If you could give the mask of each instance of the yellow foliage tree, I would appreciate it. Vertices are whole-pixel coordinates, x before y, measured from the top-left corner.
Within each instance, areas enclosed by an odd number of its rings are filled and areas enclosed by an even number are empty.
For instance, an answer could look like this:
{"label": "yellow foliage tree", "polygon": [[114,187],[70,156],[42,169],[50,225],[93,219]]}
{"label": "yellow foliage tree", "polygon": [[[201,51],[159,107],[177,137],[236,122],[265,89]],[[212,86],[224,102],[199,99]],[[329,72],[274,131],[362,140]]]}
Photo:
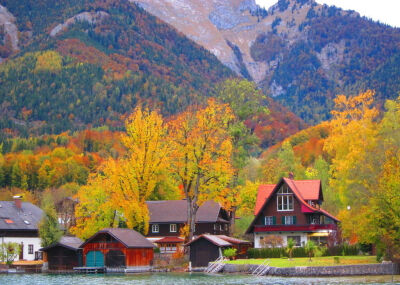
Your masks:
{"label": "yellow foliage tree", "polygon": [[377,125],[375,121],[378,113],[375,107],[372,107],[374,96],[374,92],[370,90],[353,97],[347,97],[340,95],[334,100],[335,104],[335,109],[332,113],[333,117],[331,121],[331,135],[325,140],[324,150],[332,157],[330,185],[339,193],[339,197],[343,208],[350,204],[356,210],[355,204],[362,205],[368,197],[370,186],[375,182],[369,174],[370,169],[366,168],[360,169],[360,165],[370,165],[371,161],[368,161],[369,153],[374,152],[377,141]]}
{"label": "yellow foliage tree", "polygon": [[37,62],[36,60],[35,70],[36,72],[41,71],[57,72],[61,70],[62,66],[62,58],[59,53],[55,52],[57,51],[48,50],[41,53],[37,56]]}
{"label": "yellow foliage tree", "polygon": [[190,110],[182,113],[169,123],[169,138],[172,149],[170,161],[170,169],[181,185],[188,204],[187,211],[188,220],[187,224],[189,228],[188,233],[189,240],[193,237],[196,216],[199,206],[205,201],[211,198],[216,198],[229,183],[233,174],[234,170],[231,164],[232,144],[228,129],[228,123],[234,118],[230,109],[226,104],[220,104],[211,98],[206,107],[195,110]]}
{"label": "yellow foliage tree", "polygon": [[[122,141],[128,150],[127,156],[116,161],[112,159],[106,161],[98,174],[90,178],[87,186],[82,187],[78,192],[78,198],[80,202],[76,210],[77,224],[73,232],[79,236],[85,237],[87,232],[95,232],[105,226],[117,226],[124,222],[128,228],[133,228],[145,234],[147,233],[149,217],[148,210],[145,202],[153,192],[159,179],[159,175],[165,167],[169,151],[169,146],[166,139],[167,129],[160,114],[154,111],[143,110],[139,106],[126,122],[126,133],[122,137]],[[91,198],[96,199],[95,207],[89,206]],[[90,192],[100,197],[98,198],[92,195],[86,196]],[[96,216],[101,217],[100,222],[96,221]]]}

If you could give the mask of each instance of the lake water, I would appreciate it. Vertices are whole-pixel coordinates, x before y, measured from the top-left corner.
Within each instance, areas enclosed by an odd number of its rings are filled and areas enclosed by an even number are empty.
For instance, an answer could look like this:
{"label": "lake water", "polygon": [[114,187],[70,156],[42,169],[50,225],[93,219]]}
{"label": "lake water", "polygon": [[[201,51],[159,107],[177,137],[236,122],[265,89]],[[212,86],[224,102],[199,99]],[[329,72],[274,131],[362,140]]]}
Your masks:
{"label": "lake water", "polygon": [[392,276],[376,276],[354,277],[314,278],[294,278],[272,277],[256,277],[244,275],[207,275],[199,273],[155,273],[153,274],[107,275],[98,274],[96,275],[81,275],[35,274],[20,274],[0,275],[0,285],[11,285],[86,285],[128,285],[132,284],[139,285],[148,285],[152,284],[161,285],[186,285],[193,284],[198,285],[213,284],[400,284],[400,275],[394,276],[392,283]]}

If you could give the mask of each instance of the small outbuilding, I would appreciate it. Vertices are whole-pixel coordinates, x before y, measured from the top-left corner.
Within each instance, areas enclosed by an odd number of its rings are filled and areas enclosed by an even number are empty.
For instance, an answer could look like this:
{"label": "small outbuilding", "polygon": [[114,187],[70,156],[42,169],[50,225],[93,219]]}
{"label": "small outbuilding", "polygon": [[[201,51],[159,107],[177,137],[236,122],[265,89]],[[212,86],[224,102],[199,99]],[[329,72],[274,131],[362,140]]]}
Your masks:
{"label": "small outbuilding", "polygon": [[190,242],[186,244],[190,249],[190,260],[193,267],[203,267],[207,266],[209,262],[211,262],[215,260],[223,255],[223,250],[227,248],[236,248],[237,250],[238,256],[243,257],[247,255],[247,251],[251,244],[250,242],[226,236],[227,235],[215,235],[203,234],[194,239]]}
{"label": "small outbuilding", "polygon": [[73,270],[74,267],[82,266],[82,251],[79,246],[84,242],[82,240],[76,237],[68,236],[63,236],[60,241],[49,246],[40,249],[43,253],[43,260],[48,263],[48,269],[52,271],[66,271]]}
{"label": "small outbuilding", "polygon": [[139,267],[144,270],[150,267],[152,263],[154,254],[153,250],[156,246],[139,233],[131,229],[111,228],[107,228],[98,232],[81,245],[83,252],[83,264],[87,267],[104,267],[108,270],[114,268],[124,268],[126,272],[131,270],[135,271]]}

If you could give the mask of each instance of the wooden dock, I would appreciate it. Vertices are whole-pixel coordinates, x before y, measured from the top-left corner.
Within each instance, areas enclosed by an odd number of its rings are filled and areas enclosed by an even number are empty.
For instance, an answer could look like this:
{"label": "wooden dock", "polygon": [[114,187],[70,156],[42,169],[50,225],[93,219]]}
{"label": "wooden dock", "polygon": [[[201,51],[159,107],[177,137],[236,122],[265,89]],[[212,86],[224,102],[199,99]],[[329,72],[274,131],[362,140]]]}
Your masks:
{"label": "wooden dock", "polygon": [[106,273],[106,267],[73,267],[74,271],[78,273],[94,274],[101,273]]}

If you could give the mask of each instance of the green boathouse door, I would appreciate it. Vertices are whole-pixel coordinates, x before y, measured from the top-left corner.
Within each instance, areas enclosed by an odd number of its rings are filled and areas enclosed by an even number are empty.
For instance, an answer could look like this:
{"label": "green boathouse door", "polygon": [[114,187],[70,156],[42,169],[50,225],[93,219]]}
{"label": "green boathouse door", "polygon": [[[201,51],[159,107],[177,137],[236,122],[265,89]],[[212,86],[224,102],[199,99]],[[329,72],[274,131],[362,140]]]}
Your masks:
{"label": "green boathouse door", "polygon": [[104,256],[102,252],[98,251],[89,251],[86,256],[86,266],[89,267],[104,267]]}

